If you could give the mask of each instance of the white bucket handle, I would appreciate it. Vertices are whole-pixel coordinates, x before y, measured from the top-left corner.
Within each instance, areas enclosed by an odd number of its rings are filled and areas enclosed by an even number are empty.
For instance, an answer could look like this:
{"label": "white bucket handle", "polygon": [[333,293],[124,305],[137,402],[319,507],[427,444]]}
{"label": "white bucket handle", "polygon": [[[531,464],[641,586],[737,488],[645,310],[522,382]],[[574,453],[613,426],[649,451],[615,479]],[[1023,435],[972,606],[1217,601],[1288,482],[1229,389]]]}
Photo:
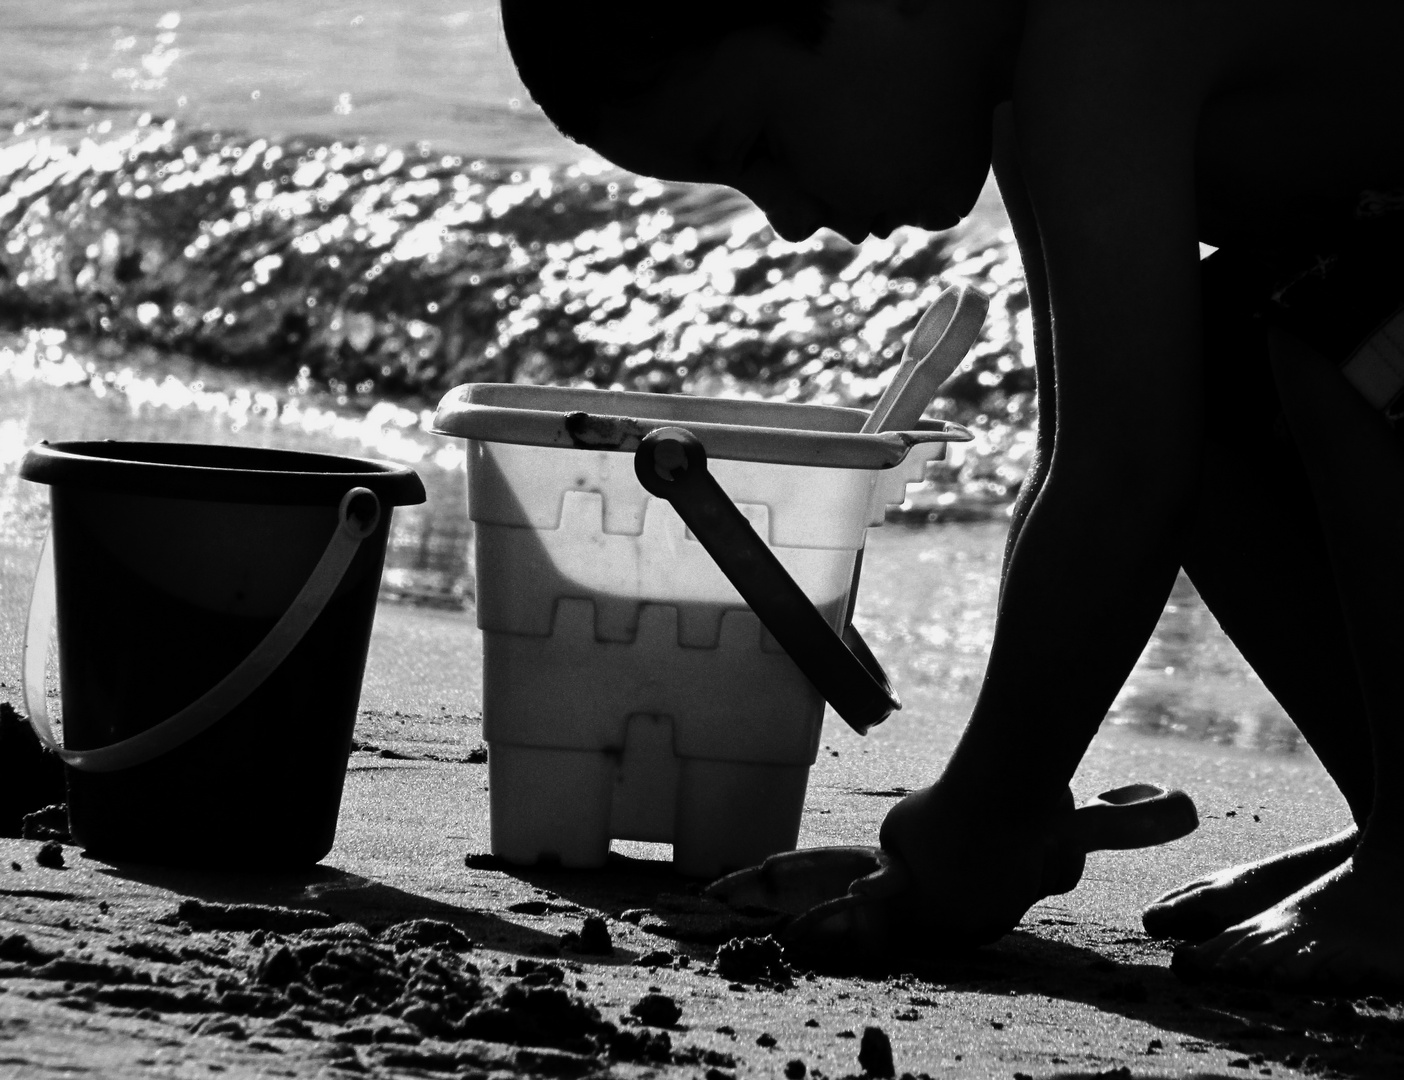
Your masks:
{"label": "white bucket handle", "polygon": [[30,722],[41,742],[69,765],[87,772],[114,772],[148,762],[178,747],[215,724],[252,694],[297,646],[328,603],[364,539],[374,532],[381,518],[380,500],[369,488],[354,487],[340,501],[337,527],[313,571],[286,611],[247,657],[206,693],[169,718],[133,736],[99,749],[69,751],[57,743],[48,718],[45,691],[50,633],[57,611],[51,537],[46,536],[33,588],[23,656],[23,689]]}
{"label": "white bucket handle", "polygon": [[837,634],[708,470],[706,448],[690,430],[676,426],[657,429],[643,439],[634,457],[635,473],[645,491],[669,503],[749,607],[836,713],[862,735],[902,706],[879,662],[850,622]]}

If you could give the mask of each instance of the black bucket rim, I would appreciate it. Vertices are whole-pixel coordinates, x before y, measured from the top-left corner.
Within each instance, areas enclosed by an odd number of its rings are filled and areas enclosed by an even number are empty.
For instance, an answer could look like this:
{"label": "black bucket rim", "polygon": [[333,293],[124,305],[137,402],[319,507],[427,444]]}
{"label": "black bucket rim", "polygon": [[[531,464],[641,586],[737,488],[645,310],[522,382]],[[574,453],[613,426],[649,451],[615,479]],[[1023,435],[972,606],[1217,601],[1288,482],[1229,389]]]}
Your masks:
{"label": "black bucket rim", "polygon": [[406,465],[336,454],[277,448],[205,443],[92,440],[50,442],[46,440],[29,449],[20,467],[21,478],[50,486],[95,489],[113,493],[205,501],[279,505],[337,505],[350,487],[368,487],[389,506],[425,503],[427,495],[419,475]]}

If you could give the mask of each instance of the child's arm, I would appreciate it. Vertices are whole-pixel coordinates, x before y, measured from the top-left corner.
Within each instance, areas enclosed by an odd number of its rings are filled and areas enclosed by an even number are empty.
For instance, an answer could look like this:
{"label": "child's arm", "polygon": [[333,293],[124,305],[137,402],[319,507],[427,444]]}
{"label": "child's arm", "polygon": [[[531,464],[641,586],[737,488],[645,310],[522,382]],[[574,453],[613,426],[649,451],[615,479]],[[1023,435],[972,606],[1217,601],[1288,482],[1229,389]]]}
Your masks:
{"label": "child's arm", "polygon": [[901,800],[884,820],[878,870],[850,884],[849,895],[806,916],[803,933],[811,946],[898,956],[993,940],[1013,926],[1034,901],[1075,884],[1082,861],[1057,840],[1073,804],[1067,783],[1154,627],[1179,565],[1181,534],[1197,494],[1202,404],[1198,258],[1193,165],[1195,128],[1209,78],[1195,73],[1202,44],[1176,33],[1177,5],[1146,7],[1088,0],[1082,4],[1050,4],[1059,29],[1042,25],[1043,5],[1031,4],[1011,129],[1003,117],[996,123],[996,168],[1022,247],[1034,310],[1041,410],[1038,460],[1016,510],[993,645],[982,690],[959,746],[936,783]]}
{"label": "child's arm", "polygon": [[[1193,163],[1195,129],[1204,91],[1185,60],[1201,46],[1151,22],[1142,5],[1087,3],[1106,18],[1077,21],[1055,5],[1063,27],[1056,33],[1039,25],[1040,6],[1032,5],[1014,111],[1017,168],[1001,167],[1001,183],[1025,178],[1040,243],[1022,245],[1025,255],[1042,248],[1050,301],[1055,405],[1051,452],[1008,555],[992,649],[980,695],[960,743],[937,782],[899,801],[884,821],[880,840],[891,862],[850,887],[851,899],[809,932],[818,942],[879,951],[896,945],[909,951],[994,940],[1016,924],[1032,902],[1075,884],[1082,866],[1056,840],[1072,801],[1067,784],[1155,625],[1179,566],[1181,537],[1197,493],[1202,419],[1198,260]],[[1047,400],[1049,364],[1040,362],[1040,400]],[[1041,448],[1047,449],[1050,431],[1041,425]],[[1173,22],[1174,9],[1154,15]]]}
{"label": "child's arm", "polygon": [[1029,29],[1038,50],[1022,67],[1014,114],[1019,156],[1037,217],[1051,297],[1057,421],[1047,471],[1010,552],[991,658],[975,713],[941,784],[959,799],[1001,779],[1001,790],[1026,792],[1031,805],[1051,805],[1060,795],[1153,628],[1179,564],[1180,533],[1197,486],[1202,390],[1193,150],[1202,87],[1161,28],[1137,26],[1132,17],[1070,39],[1040,38],[1036,15]]}
{"label": "child's arm", "polygon": [[1056,425],[1056,404],[1051,315],[1043,248],[1033,207],[1019,161],[1011,105],[1006,103],[995,112],[993,125],[992,164],[999,191],[1014,232],[1024,270],[1025,287],[1031,311],[1036,379],[1037,424],[1035,449],[1028,464],[1028,469],[1013,506],[1004,552],[1004,567],[1006,571],[1027,514],[1044,482],[1052,455]]}

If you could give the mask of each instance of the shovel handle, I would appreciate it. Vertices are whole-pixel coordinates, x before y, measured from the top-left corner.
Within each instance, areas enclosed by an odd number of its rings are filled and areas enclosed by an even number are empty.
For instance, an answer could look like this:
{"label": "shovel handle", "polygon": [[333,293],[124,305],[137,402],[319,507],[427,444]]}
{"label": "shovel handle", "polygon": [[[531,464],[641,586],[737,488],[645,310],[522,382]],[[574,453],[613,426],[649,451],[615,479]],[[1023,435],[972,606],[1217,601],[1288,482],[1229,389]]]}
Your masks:
{"label": "shovel handle", "polygon": [[862,429],[866,432],[913,429],[940,387],[965,357],[980,335],[989,306],[989,298],[976,287],[960,286],[945,290],[922,316],[912,333],[899,368]]}
{"label": "shovel handle", "polygon": [[1168,790],[1149,784],[1133,784],[1102,793],[1078,808],[1071,816],[1069,825],[1074,843],[1084,851],[1105,850],[1123,850],[1156,846],[1184,837],[1197,829],[1198,819],[1194,801],[1182,790]]}

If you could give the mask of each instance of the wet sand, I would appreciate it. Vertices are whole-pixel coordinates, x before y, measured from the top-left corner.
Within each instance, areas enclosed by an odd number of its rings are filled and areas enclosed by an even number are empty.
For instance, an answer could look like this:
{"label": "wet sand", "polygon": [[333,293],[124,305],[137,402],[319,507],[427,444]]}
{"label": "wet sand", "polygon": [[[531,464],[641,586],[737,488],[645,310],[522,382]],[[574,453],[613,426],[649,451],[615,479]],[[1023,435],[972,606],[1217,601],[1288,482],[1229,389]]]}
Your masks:
{"label": "wet sand", "polygon": [[[598,873],[503,867],[488,857],[486,780],[477,715],[477,634],[470,615],[381,604],[335,848],[320,868],[299,876],[257,877],[107,865],[67,845],[62,870],[38,865],[39,841],[0,840],[0,1072],[23,1076],[84,1069],[104,1076],[445,1075],[788,1075],[856,1076],[864,1028],[880,1027],[890,1039],[896,1072],[942,1076],[1398,1076],[1404,1068],[1404,1008],[1379,998],[1326,1000],[1181,983],[1168,969],[1170,949],[1139,930],[1138,908],[1184,877],[1336,830],[1346,812],[1314,762],[1105,730],[1074,785],[1080,798],[1133,779],[1186,788],[1198,801],[1203,825],[1192,837],[1149,853],[1095,854],[1077,891],[1039,904],[1004,942],[943,969],[878,980],[795,974],[791,986],[746,984],[716,970],[719,943],[770,928],[765,918],[732,915],[697,899],[696,883],[672,875],[663,847],[622,843],[612,865]],[[866,841],[910,777],[938,764],[941,751],[916,739],[921,701],[913,700],[879,745],[831,723],[811,779],[801,845]],[[401,975],[383,973],[401,1016],[377,1012],[383,1000],[337,1005],[337,985],[319,998],[288,999],[271,956],[282,946],[305,958],[327,950],[400,957]],[[454,1030],[405,1006],[406,987],[426,964],[453,969],[434,977],[491,1017]],[[23,557],[0,559],[0,694],[16,697]],[[265,905],[236,916],[189,903]],[[563,1013],[544,1028],[530,1017],[553,1002]]]}

